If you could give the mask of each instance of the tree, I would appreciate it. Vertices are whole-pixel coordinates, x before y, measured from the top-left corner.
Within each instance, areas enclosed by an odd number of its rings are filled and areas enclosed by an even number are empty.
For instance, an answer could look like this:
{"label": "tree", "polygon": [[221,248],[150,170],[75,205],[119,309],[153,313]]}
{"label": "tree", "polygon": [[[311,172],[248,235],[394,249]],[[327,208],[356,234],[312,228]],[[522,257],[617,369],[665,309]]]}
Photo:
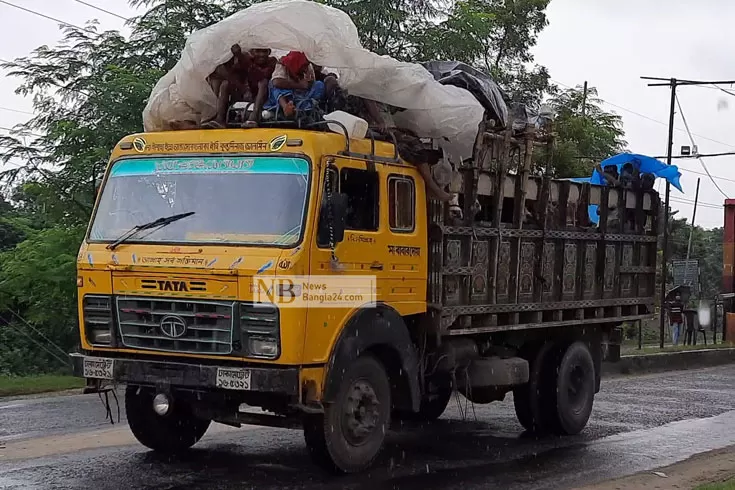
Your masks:
{"label": "tree", "polygon": [[449,3],[445,0],[324,0],[324,3],[346,12],[352,19],[358,29],[362,43],[365,48],[378,54],[391,56],[397,59],[408,61],[416,61],[420,52],[420,43],[424,31],[430,28],[433,20],[440,16]]}
{"label": "tree", "polygon": [[457,60],[467,63],[491,74],[508,92],[514,101],[528,103],[538,103],[549,87],[549,74],[544,67],[533,65],[534,59],[530,49],[536,44],[538,34],[548,23],[545,13],[549,0],[460,0],[455,2],[445,20],[426,29],[423,35],[420,55],[424,58]]}
{"label": "tree", "polygon": [[[597,97],[597,90],[593,87],[589,88],[586,97],[582,90],[578,88],[559,91],[549,101],[551,107],[557,115],[553,126],[557,137],[554,159],[555,177],[582,177],[591,175],[594,165],[609,157],[624,151],[627,144],[624,140],[624,133],[622,119],[619,115],[604,110],[601,106],[602,101]],[[585,109],[583,116],[583,105]]]}
{"label": "tree", "polygon": [[0,252],[13,248],[25,238],[25,229],[27,224],[23,223],[10,203],[0,196]]}
{"label": "tree", "polygon": [[[0,161],[22,164],[0,174],[11,203],[0,201],[0,260],[0,372],[34,372],[57,363],[28,338],[18,314],[64,350],[72,349],[76,342],[75,260],[93,204],[95,180],[103,174],[112,148],[126,134],[142,131],[142,111],[154,83],[178,61],[186,36],[250,5],[256,0],[131,0],[131,4],[146,11],[129,22],[131,34],[128,38],[116,31],[99,31],[94,21],[81,28],[65,27],[63,41],[56,47],[41,46],[28,56],[3,65],[20,81],[19,94],[33,97],[36,116],[12,135],[0,138]],[[489,72],[510,90],[513,100],[538,102],[548,87],[548,74],[544,67],[535,66],[531,50],[547,21],[544,11],[550,0],[321,0],[343,10],[354,19],[365,48],[403,60],[456,59]],[[576,157],[581,152],[598,152],[605,132],[620,126],[604,112],[589,110],[587,119],[580,124],[578,107],[560,97],[558,107],[563,108],[557,128],[561,145],[575,145],[565,153]],[[619,142],[623,135],[621,130],[612,137]],[[560,174],[571,171],[560,165]]]}
{"label": "tree", "polygon": [[[717,228],[706,230],[698,226],[692,227],[685,218],[677,219],[672,217],[669,222],[669,260],[686,260],[690,233],[692,234],[690,258],[699,260],[701,293],[703,299],[711,299],[720,292],[722,281],[723,253],[722,245],[724,236],[724,228]],[[667,282],[673,283],[673,277],[671,268],[669,268],[669,277]]]}

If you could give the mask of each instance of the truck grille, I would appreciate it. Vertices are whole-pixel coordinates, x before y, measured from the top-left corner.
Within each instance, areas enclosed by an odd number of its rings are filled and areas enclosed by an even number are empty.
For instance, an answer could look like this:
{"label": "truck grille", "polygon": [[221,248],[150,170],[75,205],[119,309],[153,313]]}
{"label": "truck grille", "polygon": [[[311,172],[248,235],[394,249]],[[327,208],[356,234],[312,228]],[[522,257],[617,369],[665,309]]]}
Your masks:
{"label": "truck grille", "polygon": [[232,353],[233,315],[234,303],[230,302],[180,300],[168,299],[130,297],[121,297],[117,299],[118,320],[122,342],[126,347],[140,349],[160,351],[224,355]]}

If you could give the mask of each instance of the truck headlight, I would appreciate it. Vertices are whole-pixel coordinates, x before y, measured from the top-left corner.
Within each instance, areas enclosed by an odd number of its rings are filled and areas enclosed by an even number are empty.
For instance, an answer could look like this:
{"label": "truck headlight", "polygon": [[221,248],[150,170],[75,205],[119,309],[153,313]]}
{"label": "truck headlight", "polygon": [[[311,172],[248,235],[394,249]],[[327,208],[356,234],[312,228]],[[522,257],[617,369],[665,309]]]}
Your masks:
{"label": "truck headlight", "polygon": [[278,356],[278,341],[273,338],[251,338],[249,340],[249,350],[252,355],[264,358],[273,359]]}
{"label": "truck headlight", "polygon": [[243,357],[273,360],[280,356],[280,326],[279,309],[274,305],[268,304],[240,303],[240,332],[243,349]]}
{"label": "truck headlight", "polygon": [[88,342],[93,345],[108,346],[112,344],[112,301],[110,296],[106,296],[86,295],[83,300],[83,310],[82,312],[85,332]]}

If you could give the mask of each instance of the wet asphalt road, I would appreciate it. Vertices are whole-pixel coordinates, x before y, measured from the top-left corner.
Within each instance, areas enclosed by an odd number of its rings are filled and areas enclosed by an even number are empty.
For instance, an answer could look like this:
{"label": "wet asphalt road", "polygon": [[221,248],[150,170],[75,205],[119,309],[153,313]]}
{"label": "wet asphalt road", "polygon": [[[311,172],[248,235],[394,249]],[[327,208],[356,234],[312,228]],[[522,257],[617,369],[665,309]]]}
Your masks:
{"label": "wet asphalt road", "polygon": [[[735,365],[710,369],[604,380],[589,426],[579,437],[536,439],[525,436],[515,418],[510,396],[502,403],[473,407],[453,402],[444,417],[431,428],[412,427],[390,434],[386,449],[375,469],[365,474],[338,478],[329,476],[311,464],[299,431],[260,428],[220,431],[208,435],[185,456],[173,459],[160,457],[137,445],[88,449],[67,454],[4,462],[0,456],[0,488],[190,489],[295,488],[505,488],[524,489],[569,488],[667,465],[704,451],[735,445]],[[51,435],[76,434],[110,428],[99,400],[93,394],[0,402],[0,441],[6,444]],[[460,414],[467,410],[466,421]]]}

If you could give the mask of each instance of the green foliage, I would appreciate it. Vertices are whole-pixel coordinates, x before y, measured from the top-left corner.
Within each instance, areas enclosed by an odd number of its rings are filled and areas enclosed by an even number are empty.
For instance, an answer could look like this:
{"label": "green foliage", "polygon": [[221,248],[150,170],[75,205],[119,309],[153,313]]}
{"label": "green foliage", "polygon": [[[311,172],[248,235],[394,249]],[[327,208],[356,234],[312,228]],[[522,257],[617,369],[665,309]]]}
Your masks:
{"label": "green foliage", "polygon": [[[564,90],[557,93],[550,99],[550,104],[557,115],[554,126],[557,137],[554,159],[555,169],[555,176],[561,178],[587,176],[591,174],[594,165],[609,157],[624,151],[626,147],[622,119],[619,115],[604,110],[601,106],[601,101],[597,96],[597,90],[592,86],[588,90],[586,101],[582,88]],[[585,110],[583,115],[583,105]]]}
{"label": "green foliage", "polygon": [[508,92],[513,100],[519,102],[538,103],[549,88],[549,75],[544,67],[532,65],[534,60],[531,49],[536,43],[538,35],[548,22],[544,12],[550,0],[458,0],[452,6],[445,20],[437,24],[431,23],[420,35],[421,45],[417,50],[419,59],[445,59],[462,61],[491,74]]}
{"label": "green foliage", "polygon": [[42,375],[40,376],[29,376],[25,377],[13,376],[0,376],[0,397],[26,395],[31,394],[52,392],[71,389],[82,388],[86,382],[83,379],[69,376],[53,375]]}
{"label": "green foliage", "polygon": [[[34,233],[14,248],[0,254],[0,325],[7,325],[0,329],[0,373],[23,374],[30,372],[41,372],[60,367],[61,363],[48,352],[39,348],[39,342],[58,356],[62,353],[52,345],[57,346],[63,352],[70,352],[77,343],[76,272],[76,257],[83,234],[83,227],[53,227]],[[36,331],[42,332],[44,338],[40,338]]]}
{"label": "green foliage", "polygon": [[[711,300],[719,293],[722,282],[723,248],[724,228],[718,228],[707,230],[695,225],[693,229],[690,258],[699,260],[700,270],[700,283],[702,290],[702,298]],[[692,228],[686,219],[677,219],[671,218],[670,223],[669,252],[669,260],[683,260],[687,258],[687,249]],[[669,268],[669,284],[674,280]]]}
{"label": "green foliage", "polygon": [[367,49],[382,55],[388,55],[400,60],[415,61],[420,58],[422,39],[426,31],[432,28],[434,19],[441,16],[443,10],[448,6],[448,2],[441,0],[431,0],[427,1],[413,0],[324,0],[324,3],[344,11],[350,16],[358,29],[363,46]]}
{"label": "green foliage", "polygon": [[[58,353],[46,339],[66,352],[76,346],[75,256],[93,205],[95,180],[103,174],[112,148],[126,134],[142,131],[142,111],[154,83],[178,61],[187,36],[259,0],[129,0],[145,13],[129,21],[129,38],[116,31],[100,31],[93,21],[85,29],[65,28],[63,41],[55,47],[41,46],[27,56],[4,65],[9,75],[20,79],[19,94],[33,98],[36,116],[11,136],[0,137],[0,162],[17,164],[0,174],[7,201],[0,199],[0,373],[16,374],[52,371],[65,366],[46,350]],[[550,0],[319,0],[349,13],[357,26],[365,48],[403,60],[449,59],[461,61],[491,73],[515,100],[538,103],[550,89],[548,71],[535,64],[531,51],[547,22],[545,10]],[[588,117],[580,121],[578,99],[573,93],[561,93],[554,100],[561,113],[558,129],[560,165],[556,168],[559,175],[588,174],[573,157],[580,155],[603,156],[624,146],[619,118],[603,112],[593,94],[588,103]]]}

